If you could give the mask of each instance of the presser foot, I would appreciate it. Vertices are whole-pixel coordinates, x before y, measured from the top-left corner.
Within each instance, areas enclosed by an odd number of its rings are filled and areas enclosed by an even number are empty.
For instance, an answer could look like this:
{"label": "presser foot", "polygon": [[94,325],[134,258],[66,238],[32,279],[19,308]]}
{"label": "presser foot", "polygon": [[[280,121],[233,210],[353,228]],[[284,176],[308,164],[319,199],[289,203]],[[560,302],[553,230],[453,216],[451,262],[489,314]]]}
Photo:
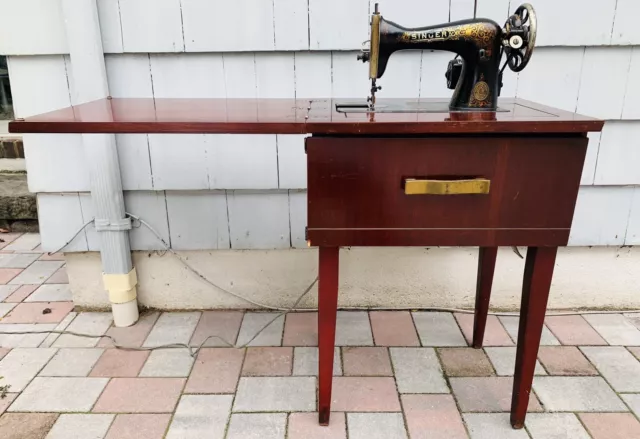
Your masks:
{"label": "presser foot", "polygon": [[375,110],[376,96],[376,92],[380,90],[381,90],[382,87],[376,85],[376,79],[372,79],[371,82],[370,96],[367,98],[368,106],[369,110],[373,111]]}

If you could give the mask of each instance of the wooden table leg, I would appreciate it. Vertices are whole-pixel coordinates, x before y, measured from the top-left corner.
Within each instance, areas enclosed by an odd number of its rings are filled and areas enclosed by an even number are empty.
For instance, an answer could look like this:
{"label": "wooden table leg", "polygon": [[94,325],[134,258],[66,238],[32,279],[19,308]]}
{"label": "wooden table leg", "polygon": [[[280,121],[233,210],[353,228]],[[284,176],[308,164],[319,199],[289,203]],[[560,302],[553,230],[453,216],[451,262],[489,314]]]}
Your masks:
{"label": "wooden table leg", "polygon": [[479,252],[476,292],[473,337],[473,347],[479,349],[483,347],[483,341],[488,313],[493,279],[497,255],[498,247],[480,247]]}
{"label": "wooden table leg", "polygon": [[524,426],[537,357],[553,273],[557,251],[557,247],[530,247],[527,251],[524,274],[517,347],[511,410],[511,425],[518,430]]}
{"label": "wooden table leg", "polygon": [[319,303],[318,326],[319,348],[319,423],[324,426],[329,424],[332,387],[334,352],[338,291],[339,269],[339,247],[319,247],[319,272],[318,289]]}

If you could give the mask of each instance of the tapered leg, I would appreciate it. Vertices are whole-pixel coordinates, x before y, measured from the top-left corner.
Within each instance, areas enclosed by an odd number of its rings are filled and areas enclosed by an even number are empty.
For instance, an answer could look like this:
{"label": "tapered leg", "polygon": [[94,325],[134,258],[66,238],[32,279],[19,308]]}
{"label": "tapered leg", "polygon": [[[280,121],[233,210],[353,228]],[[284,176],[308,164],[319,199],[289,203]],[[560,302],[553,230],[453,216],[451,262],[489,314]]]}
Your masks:
{"label": "tapered leg", "polygon": [[517,347],[511,410],[511,424],[515,429],[523,428],[526,415],[534,373],[535,365],[538,352],[555,262],[557,247],[530,247],[527,251],[524,274]]}
{"label": "tapered leg", "polygon": [[318,326],[319,348],[319,423],[324,426],[329,424],[332,386],[334,351],[337,307],[339,270],[339,247],[319,247],[319,278],[318,285],[319,305]]}
{"label": "tapered leg", "polygon": [[480,247],[479,252],[478,268],[475,305],[473,339],[473,347],[477,349],[482,348],[490,300],[493,279],[498,247]]}

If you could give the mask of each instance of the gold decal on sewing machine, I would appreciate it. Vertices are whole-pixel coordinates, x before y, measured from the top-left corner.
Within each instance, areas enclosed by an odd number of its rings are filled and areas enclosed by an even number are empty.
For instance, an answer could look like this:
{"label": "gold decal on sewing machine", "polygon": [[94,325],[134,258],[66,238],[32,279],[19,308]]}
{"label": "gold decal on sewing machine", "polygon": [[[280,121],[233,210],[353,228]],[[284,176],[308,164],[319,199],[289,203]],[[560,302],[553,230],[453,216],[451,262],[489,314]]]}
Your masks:
{"label": "gold decal on sewing machine", "polygon": [[399,37],[401,41],[408,43],[416,43],[432,41],[461,40],[475,41],[479,47],[487,50],[491,50],[491,44],[495,37],[497,31],[495,27],[488,23],[474,23],[472,24],[460,25],[434,31],[407,31],[402,33]]}
{"label": "gold decal on sewing machine", "polygon": [[413,42],[419,42],[433,40],[445,40],[449,38],[451,33],[447,30],[442,30],[433,32],[431,31],[422,31],[404,32],[402,39],[407,40]]}
{"label": "gold decal on sewing machine", "polygon": [[472,91],[473,97],[478,101],[484,101],[489,97],[490,91],[489,87],[487,83],[483,81],[479,81],[474,87]]}
{"label": "gold decal on sewing machine", "polygon": [[490,180],[481,178],[476,179],[458,180],[429,180],[405,179],[404,191],[406,195],[454,195],[477,194],[489,194],[490,188]]}
{"label": "gold decal on sewing machine", "polygon": [[487,82],[485,82],[485,78],[483,74],[481,74],[478,82],[474,86],[472,90],[469,102],[469,107],[481,108],[485,108],[491,106],[492,102],[491,96],[491,90]]}

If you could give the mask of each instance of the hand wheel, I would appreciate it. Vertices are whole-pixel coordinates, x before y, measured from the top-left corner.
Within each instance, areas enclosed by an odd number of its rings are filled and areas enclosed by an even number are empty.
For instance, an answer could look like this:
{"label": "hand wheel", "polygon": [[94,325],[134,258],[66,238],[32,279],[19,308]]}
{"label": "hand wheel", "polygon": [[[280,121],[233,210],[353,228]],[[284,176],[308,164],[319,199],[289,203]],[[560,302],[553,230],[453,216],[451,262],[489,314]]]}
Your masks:
{"label": "hand wheel", "polygon": [[530,4],[526,3],[518,7],[514,14],[507,21],[505,25],[505,49],[509,66],[512,71],[517,72],[522,71],[528,63],[534,50],[537,32],[537,19],[535,11]]}

